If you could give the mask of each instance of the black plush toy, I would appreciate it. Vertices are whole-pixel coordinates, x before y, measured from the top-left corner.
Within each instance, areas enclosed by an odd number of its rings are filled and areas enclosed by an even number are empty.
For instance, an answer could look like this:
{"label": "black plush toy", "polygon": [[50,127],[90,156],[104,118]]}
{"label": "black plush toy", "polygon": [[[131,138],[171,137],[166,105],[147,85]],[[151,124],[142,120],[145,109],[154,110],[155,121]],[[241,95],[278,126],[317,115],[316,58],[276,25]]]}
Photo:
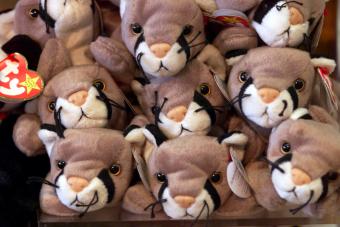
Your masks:
{"label": "black plush toy", "polygon": [[47,156],[40,156],[32,158],[28,158],[17,149],[14,144],[12,138],[12,130],[18,116],[14,115],[11,115],[3,121],[0,127],[0,152],[1,156],[0,163],[0,220],[1,226],[27,226],[27,222],[34,220],[35,211],[38,205],[39,197],[40,185],[33,185],[27,184],[27,179],[31,176],[36,176],[45,177],[49,169],[49,160]]}

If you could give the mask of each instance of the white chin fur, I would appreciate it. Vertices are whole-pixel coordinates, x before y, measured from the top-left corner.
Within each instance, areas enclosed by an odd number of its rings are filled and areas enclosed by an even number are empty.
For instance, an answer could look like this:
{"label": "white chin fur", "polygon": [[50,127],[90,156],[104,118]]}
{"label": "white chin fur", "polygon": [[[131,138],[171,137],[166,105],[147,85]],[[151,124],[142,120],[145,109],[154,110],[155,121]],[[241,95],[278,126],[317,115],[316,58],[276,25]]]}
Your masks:
{"label": "white chin fur", "polygon": [[[288,34],[284,32],[289,28],[290,24],[289,19],[290,21],[290,12],[287,6],[278,11],[276,7],[273,7],[262,20],[262,25],[254,21],[252,24],[254,28],[263,41],[268,45],[274,47],[282,47],[287,45],[288,39]],[[282,5],[286,3],[286,1],[279,1],[276,5]]]}
{"label": "white chin fur", "polygon": [[[311,195],[311,191],[313,191],[314,195],[310,203],[315,203],[321,196],[323,191],[323,187],[321,179],[315,180],[309,184],[304,185],[300,186],[297,186],[293,183],[291,169],[292,171],[292,167],[291,162],[286,162],[279,165],[286,173],[281,173],[279,170],[275,169],[272,174],[272,180],[274,187],[276,191],[282,199],[284,199],[290,203],[300,205],[304,204],[309,200]],[[295,187],[295,193],[292,191]]]}
{"label": "white chin fur", "polygon": [[[167,200],[168,201],[162,204],[165,212],[168,216],[174,219],[194,219],[198,217],[201,212],[202,211],[202,213],[199,218],[199,219],[203,219],[207,218],[208,215],[210,216],[214,209],[214,204],[212,199],[208,192],[204,189],[196,198],[195,202],[192,206],[187,209],[180,207],[172,197],[168,188],[167,187],[164,191],[162,198]],[[204,205],[204,201],[206,201],[206,202],[209,207],[209,213],[208,213],[208,209],[206,206],[203,211],[202,210],[202,209]],[[188,215],[185,214],[190,214]]]}
{"label": "white chin fur", "polygon": [[[63,175],[59,177],[59,178],[56,184],[60,187],[56,191],[57,195],[61,203],[67,207],[78,212],[83,212],[87,207],[77,207],[76,204],[83,204],[87,205],[93,202],[94,195],[97,191],[98,198],[98,202],[90,207],[89,211],[95,211],[100,209],[104,207],[107,203],[108,196],[108,192],[103,182],[99,178],[94,178],[86,188],[82,191],[78,193],[74,192],[69,185],[65,176]],[[79,202],[73,203],[77,197]]]}
{"label": "white chin fur", "polygon": [[305,23],[296,25],[292,25],[290,26],[289,35],[289,40],[288,45],[291,47],[295,47],[300,45],[304,40],[304,35],[307,34],[308,34],[309,26],[309,22],[307,22]]}
{"label": "white chin fur", "polygon": [[[178,53],[181,47],[178,43],[175,43],[165,57],[161,59],[156,57],[151,51],[146,42],[142,42],[139,46],[136,52],[136,56],[141,53],[143,53],[140,63],[145,73],[151,76],[156,77],[169,77],[174,76],[180,72],[185,66],[187,62],[185,51]],[[162,69],[159,71],[161,63],[169,70]]]}
{"label": "white chin fur", "polygon": [[[62,106],[61,117],[61,121],[63,125],[67,128],[99,128],[106,127],[108,123],[107,116],[108,113],[106,105],[101,101],[97,99],[98,91],[92,86],[89,91],[87,99],[85,103],[81,107],[81,108],[73,104],[62,98],[58,98],[56,105],[57,110]],[[86,115],[81,118],[82,114],[82,110]]]}
{"label": "white chin fur", "polygon": [[[160,129],[164,134],[167,138],[171,139],[172,138],[176,138],[180,136],[190,135],[194,134],[195,135],[206,135],[210,130],[211,126],[211,122],[210,118],[208,114],[205,110],[198,112],[194,112],[202,107],[197,104],[198,103],[192,102],[189,106],[187,113],[185,117],[182,122],[176,122],[168,118],[164,113],[160,113],[160,121],[163,123],[157,123]],[[190,132],[182,130],[182,125],[186,129],[190,130]]]}
{"label": "white chin fur", "polygon": [[[288,91],[286,90],[282,91],[277,99],[271,103],[267,104],[263,102],[258,94],[258,90],[255,85],[251,85],[246,89],[245,94],[250,94],[251,96],[243,99],[242,102],[243,112],[246,117],[261,127],[266,128],[271,128],[275,127],[284,120],[288,119],[293,112],[293,108],[294,104]],[[285,105],[283,101],[287,101],[287,109],[283,112]]]}

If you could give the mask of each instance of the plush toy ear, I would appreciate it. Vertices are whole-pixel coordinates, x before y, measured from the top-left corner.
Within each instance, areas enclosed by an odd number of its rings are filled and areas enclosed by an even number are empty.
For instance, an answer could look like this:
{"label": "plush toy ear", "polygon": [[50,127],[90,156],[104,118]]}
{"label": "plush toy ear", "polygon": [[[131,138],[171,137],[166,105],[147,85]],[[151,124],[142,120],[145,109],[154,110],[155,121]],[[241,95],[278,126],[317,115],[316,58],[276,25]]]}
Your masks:
{"label": "plush toy ear", "polygon": [[46,44],[40,57],[40,58],[37,71],[43,76],[45,83],[46,83],[55,76],[67,68],[72,66],[72,62],[68,51],[59,39],[50,39]]}
{"label": "plush toy ear", "polygon": [[227,79],[226,78],[226,66],[224,58],[220,53],[218,49],[212,45],[207,45],[201,52],[197,57],[197,61],[198,60],[202,62],[208,66],[223,80]]}
{"label": "plush toy ear", "polygon": [[144,128],[141,127],[136,125],[130,125],[124,130],[124,134],[123,134],[126,140],[132,144],[140,145],[144,144],[145,141]]}
{"label": "plush toy ear", "polygon": [[336,64],[335,60],[331,59],[323,58],[313,58],[311,61],[315,68],[326,68],[328,70],[329,74],[331,74],[335,71],[336,65]]}
{"label": "plush toy ear", "polygon": [[15,34],[14,33],[14,20],[15,10],[13,10],[3,13],[0,14],[0,37],[4,39],[8,39],[12,38]]}
{"label": "plush toy ear", "polygon": [[158,147],[164,142],[167,140],[166,136],[164,135],[156,125],[150,124],[148,125],[146,125],[143,131],[146,138],[157,147]]}
{"label": "plush toy ear", "polygon": [[304,108],[300,108],[296,110],[295,110],[290,117],[293,120],[305,119],[306,120],[311,120],[312,118],[308,110],[309,109]]}
{"label": "plush toy ear", "polygon": [[238,56],[227,58],[226,57],[226,62],[228,66],[233,66],[240,62],[245,56],[246,55],[236,55]]}
{"label": "plush toy ear", "polygon": [[245,134],[235,131],[237,132],[234,132],[228,133],[222,136],[218,139],[220,144],[223,144],[232,145],[244,147],[248,142],[248,138]]}
{"label": "plush toy ear", "polygon": [[113,0],[113,4],[114,2],[115,4],[119,3],[120,9],[120,15],[122,19],[125,14],[126,9],[127,5],[127,1],[130,1],[128,0]]}
{"label": "plush toy ear", "polygon": [[51,156],[52,151],[55,144],[60,138],[56,132],[47,130],[48,129],[41,129],[38,133],[38,135],[41,140],[44,144],[46,149],[49,156]]}
{"label": "plush toy ear", "polygon": [[215,0],[195,0],[198,5],[202,10],[206,12],[211,13],[215,12],[218,8]]}

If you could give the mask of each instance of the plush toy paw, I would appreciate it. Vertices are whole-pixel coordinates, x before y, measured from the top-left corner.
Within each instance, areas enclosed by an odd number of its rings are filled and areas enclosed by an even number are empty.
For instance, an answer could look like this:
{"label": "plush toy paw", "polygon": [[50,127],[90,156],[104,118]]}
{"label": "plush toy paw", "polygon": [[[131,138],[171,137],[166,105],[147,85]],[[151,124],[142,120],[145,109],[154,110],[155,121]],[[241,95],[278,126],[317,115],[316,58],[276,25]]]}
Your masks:
{"label": "plush toy paw", "polygon": [[[130,212],[137,214],[148,214],[151,210],[147,209],[151,204],[155,204],[156,200],[155,199],[150,192],[147,192],[147,191],[143,185],[144,184],[137,184],[137,185],[130,187],[126,193],[123,200],[123,204],[122,205],[124,209]],[[154,211],[155,212],[159,212],[163,209],[162,208],[159,204],[155,206]]]}
{"label": "plush toy paw", "polygon": [[98,37],[98,39],[90,45],[90,49],[95,60],[106,68],[114,74],[114,78],[118,80],[117,81],[129,84],[132,80],[134,75],[134,69],[136,68],[133,57],[131,55],[123,44],[115,40],[109,38],[103,37]]}
{"label": "plush toy paw", "polygon": [[33,114],[25,114],[20,117],[17,121],[14,128],[13,133],[13,138],[16,145],[23,153],[30,157],[39,155],[44,153],[43,145],[41,141],[38,136],[38,132],[40,129],[40,124],[41,126],[40,120],[38,116]]}
{"label": "plush toy paw", "polygon": [[265,211],[265,209],[259,205],[256,201],[254,197],[250,197],[246,199],[241,199],[234,195],[230,196],[226,203],[219,209],[216,212],[217,215],[226,217],[235,216],[245,216],[256,215],[260,213]]}

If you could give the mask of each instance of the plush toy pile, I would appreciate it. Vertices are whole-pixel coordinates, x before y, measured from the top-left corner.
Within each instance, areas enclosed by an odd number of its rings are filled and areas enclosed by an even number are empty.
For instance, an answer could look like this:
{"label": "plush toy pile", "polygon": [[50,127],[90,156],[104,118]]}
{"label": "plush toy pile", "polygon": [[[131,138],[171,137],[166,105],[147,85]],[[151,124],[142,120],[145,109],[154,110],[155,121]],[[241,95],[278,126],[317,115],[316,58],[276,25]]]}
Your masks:
{"label": "plush toy pile", "polygon": [[[40,194],[40,209],[47,214],[59,216],[82,216],[105,207],[121,207],[130,213],[154,216],[162,213],[173,219],[208,219],[212,216],[246,216],[268,211],[290,210],[292,214],[301,212],[307,215],[320,217],[337,215],[340,210],[340,144],[339,107],[340,87],[331,75],[336,67],[335,61],[313,56],[322,32],[326,0],[177,0],[81,0],[20,0],[13,10],[0,14],[0,43],[1,47],[0,80],[0,109],[3,125],[15,115],[20,115],[13,127],[1,128],[1,134],[11,135],[16,147],[3,145],[5,156],[0,185],[7,192],[0,195],[0,201],[7,199],[7,193],[20,202],[27,203],[33,199],[14,187],[24,187],[26,181],[43,184]],[[10,57],[12,53],[18,53],[27,59],[29,69],[37,71],[45,83],[39,97],[32,99],[5,99],[1,93],[11,94],[24,85],[8,75],[15,74],[15,65]],[[17,174],[11,167],[5,168],[7,161],[22,168],[38,157],[40,162],[34,166],[39,171],[18,179],[11,177]],[[46,161],[40,158],[49,156],[50,172],[45,171]],[[31,81],[27,94],[38,87]],[[18,148],[22,153],[20,159],[15,153]],[[138,170],[139,181],[132,180]]]}

